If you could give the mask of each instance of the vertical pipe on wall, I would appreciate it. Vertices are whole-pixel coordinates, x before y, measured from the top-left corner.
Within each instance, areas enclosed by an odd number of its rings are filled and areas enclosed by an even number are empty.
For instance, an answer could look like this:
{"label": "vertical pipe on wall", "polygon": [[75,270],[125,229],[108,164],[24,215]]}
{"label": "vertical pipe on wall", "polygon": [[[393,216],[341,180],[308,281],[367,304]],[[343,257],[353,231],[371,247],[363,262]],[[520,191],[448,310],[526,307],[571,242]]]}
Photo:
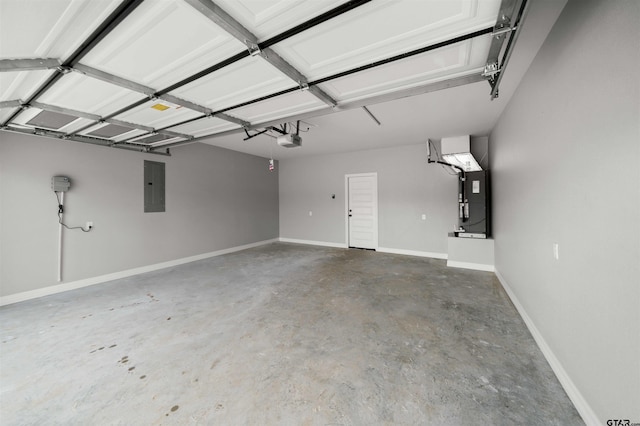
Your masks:
{"label": "vertical pipe on wall", "polygon": [[62,281],[62,249],[63,227],[63,212],[64,196],[64,192],[60,192],[60,203],[59,222],[58,245],[58,276],[57,281],[60,282]]}

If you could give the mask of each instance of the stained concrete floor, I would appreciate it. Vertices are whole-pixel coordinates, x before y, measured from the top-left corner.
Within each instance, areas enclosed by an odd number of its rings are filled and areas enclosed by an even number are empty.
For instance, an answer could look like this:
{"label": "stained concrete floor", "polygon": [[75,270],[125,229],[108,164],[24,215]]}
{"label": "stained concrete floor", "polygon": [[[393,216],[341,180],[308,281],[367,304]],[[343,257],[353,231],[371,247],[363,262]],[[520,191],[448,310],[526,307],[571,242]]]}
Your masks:
{"label": "stained concrete floor", "polygon": [[447,268],[444,261],[371,252],[278,243],[0,308],[0,423],[4,425],[88,424],[351,425],[403,424],[408,425],[562,425],[583,424],[581,420],[493,273]]}

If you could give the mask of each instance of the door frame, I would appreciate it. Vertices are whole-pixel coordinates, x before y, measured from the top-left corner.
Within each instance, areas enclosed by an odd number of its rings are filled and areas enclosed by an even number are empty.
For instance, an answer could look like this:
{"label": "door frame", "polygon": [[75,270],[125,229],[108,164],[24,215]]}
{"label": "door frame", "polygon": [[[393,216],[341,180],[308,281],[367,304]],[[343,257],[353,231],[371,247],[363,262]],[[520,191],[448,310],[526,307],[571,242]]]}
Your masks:
{"label": "door frame", "polygon": [[345,245],[348,249],[350,247],[349,224],[349,178],[356,177],[374,177],[374,201],[375,223],[376,227],[375,232],[375,240],[374,242],[375,250],[378,250],[379,246],[379,224],[378,217],[379,219],[378,210],[378,176],[377,172],[370,172],[366,173],[346,174],[345,175]]}

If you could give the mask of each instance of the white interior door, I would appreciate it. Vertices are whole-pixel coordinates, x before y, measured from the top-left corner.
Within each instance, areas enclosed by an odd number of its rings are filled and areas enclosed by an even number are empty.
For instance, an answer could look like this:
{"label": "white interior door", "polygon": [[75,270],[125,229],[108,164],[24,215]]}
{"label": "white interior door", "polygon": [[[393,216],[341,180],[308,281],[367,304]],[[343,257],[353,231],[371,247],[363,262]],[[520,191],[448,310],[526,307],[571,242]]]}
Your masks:
{"label": "white interior door", "polygon": [[347,232],[348,246],[357,248],[374,249],[378,249],[378,217],[377,194],[377,173],[367,173],[369,174],[346,175],[347,211]]}

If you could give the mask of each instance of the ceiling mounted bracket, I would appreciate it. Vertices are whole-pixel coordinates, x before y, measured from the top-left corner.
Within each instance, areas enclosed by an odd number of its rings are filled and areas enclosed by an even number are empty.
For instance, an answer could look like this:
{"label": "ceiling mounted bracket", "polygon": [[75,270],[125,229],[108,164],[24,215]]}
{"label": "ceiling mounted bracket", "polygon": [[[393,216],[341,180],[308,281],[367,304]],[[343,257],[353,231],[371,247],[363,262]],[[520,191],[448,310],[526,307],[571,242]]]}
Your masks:
{"label": "ceiling mounted bracket", "polygon": [[494,27],[494,31],[491,36],[498,37],[504,34],[517,30],[517,26],[513,26],[515,27],[507,26],[499,29],[498,26]]}
{"label": "ceiling mounted bracket", "polygon": [[307,91],[311,88],[310,87],[307,81],[298,81],[298,84],[301,91]]}
{"label": "ceiling mounted bracket", "polygon": [[237,124],[244,128],[249,128],[252,124],[248,122],[239,118],[237,118],[221,112],[218,112],[213,114],[214,117],[227,121]]}
{"label": "ceiling mounted bracket", "polygon": [[497,22],[493,28],[491,42],[484,69],[482,75],[488,82],[491,88],[491,92],[490,96],[492,100],[499,96],[499,84],[511,54],[513,46],[519,34],[519,29],[526,14],[528,6],[528,0],[502,0]]}
{"label": "ceiling mounted bracket", "polygon": [[60,65],[60,60],[52,58],[36,58],[32,59],[0,59],[0,72],[15,71],[27,71],[36,70],[57,69]]}
{"label": "ceiling mounted bracket", "polygon": [[488,78],[493,78],[494,75],[500,72],[500,70],[499,66],[497,62],[492,62],[494,63],[486,64],[482,75],[482,76]]}
{"label": "ceiling mounted bracket", "polygon": [[74,69],[69,66],[67,66],[61,65],[56,68],[59,73],[63,75],[69,74],[69,73]]}
{"label": "ceiling mounted bracket", "polygon": [[369,116],[378,126],[381,126],[381,123],[367,107],[368,106],[362,106],[362,108]]}
{"label": "ceiling mounted bracket", "polygon": [[250,56],[259,56],[262,52],[258,44],[256,43],[250,42],[249,40],[245,40],[244,42],[247,47]]}
{"label": "ceiling mounted bracket", "polygon": [[0,101],[0,108],[16,108],[20,107],[21,108],[24,104],[21,100],[17,99],[14,100]]}

